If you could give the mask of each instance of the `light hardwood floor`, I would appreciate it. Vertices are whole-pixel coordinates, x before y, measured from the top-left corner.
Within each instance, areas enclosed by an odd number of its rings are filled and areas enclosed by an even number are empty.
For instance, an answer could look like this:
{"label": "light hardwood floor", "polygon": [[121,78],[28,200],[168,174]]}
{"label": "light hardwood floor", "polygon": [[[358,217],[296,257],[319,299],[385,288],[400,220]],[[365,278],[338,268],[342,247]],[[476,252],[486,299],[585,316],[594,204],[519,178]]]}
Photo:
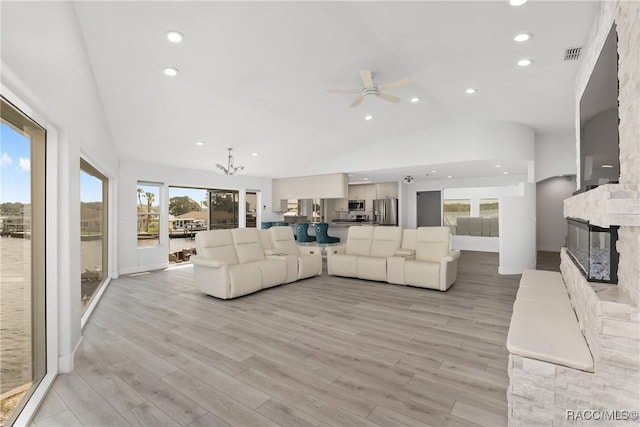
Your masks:
{"label": "light hardwood floor", "polygon": [[131,276],[112,281],[83,332],[83,350],[72,373],[59,376],[33,421],[35,427],[67,425],[101,426],[124,425],[155,426],[310,426],[498,426],[507,424],[507,352],[505,343],[519,276],[497,275],[498,254],[465,251],[459,261],[459,280],[446,292],[442,292],[324,275],[228,301],[216,300],[193,289],[191,266]]}

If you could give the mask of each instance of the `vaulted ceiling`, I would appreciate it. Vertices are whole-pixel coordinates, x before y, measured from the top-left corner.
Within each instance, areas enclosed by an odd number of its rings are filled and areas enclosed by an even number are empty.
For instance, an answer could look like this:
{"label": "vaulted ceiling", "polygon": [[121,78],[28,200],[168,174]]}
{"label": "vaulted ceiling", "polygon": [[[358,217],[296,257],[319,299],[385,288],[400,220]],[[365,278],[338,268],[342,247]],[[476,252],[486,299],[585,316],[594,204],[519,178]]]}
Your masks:
{"label": "vaulted ceiling", "polygon": [[[194,169],[213,169],[216,162],[226,164],[227,146],[234,149],[235,163],[246,165],[246,175],[277,177],[339,172],[368,171],[366,154],[345,170],[338,159],[366,147],[392,143],[410,159],[412,147],[421,142],[417,134],[451,121],[504,121],[528,125],[538,134],[574,131],[574,78],[578,61],[564,61],[565,49],[583,46],[597,11],[597,1],[533,1],[514,8],[507,1],[319,2],[168,1],[150,2],[99,2],[76,2],[75,7],[109,123],[121,158]],[[397,104],[375,99],[372,106],[365,103],[349,108],[356,95],[327,93],[328,89],[361,88],[360,69],[372,70],[376,85],[414,76],[418,83],[388,91],[402,100]],[[414,158],[409,166],[387,165],[394,175],[431,168],[428,159]],[[462,173],[483,175],[468,165],[457,165],[452,157],[449,167]],[[170,29],[184,34],[183,43],[170,43],[164,35]],[[515,34],[532,33],[534,38],[522,44],[514,41]],[[163,75],[165,67],[174,67],[180,71],[174,78]],[[517,62],[525,57],[535,60],[530,67],[518,67]],[[372,107],[375,120],[364,121],[364,114]],[[466,94],[466,88],[476,88],[477,94]],[[421,97],[420,102],[410,103],[412,96]]]}

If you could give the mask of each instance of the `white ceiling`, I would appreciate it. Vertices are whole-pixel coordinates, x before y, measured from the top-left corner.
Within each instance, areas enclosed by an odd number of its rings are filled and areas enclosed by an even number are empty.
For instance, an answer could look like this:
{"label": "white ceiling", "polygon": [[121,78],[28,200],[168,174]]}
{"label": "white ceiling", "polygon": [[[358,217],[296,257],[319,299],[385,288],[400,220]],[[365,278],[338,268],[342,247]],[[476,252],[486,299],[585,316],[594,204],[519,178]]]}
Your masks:
{"label": "white ceiling", "polygon": [[[564,49],[583,46],[598,9],[597,1],[532,1],[520,7],[510,7],[507,1],[319,2],[184,2],[114,2],[77,2],[75,6],[111,130],[121,158],[194,169],[213,169],[216,162],[226,164],[227,147],[234,147],[235,163],[245,165],[245,175],[276,177],[342,172],[367,171],[367,158],[349,170],[336,170],[332,164],[346,153],[400,138],[407,142],[397,147],[411,157],[412,135],[448,121],[500,120],[529,125],[537,133],[574,132],[574,77],[578,62],[564,62]],[[371,69],[378,84],[413,76],[418,84],[388,91],[402,99],[400,105],[376,100],[374,121],[364,122],[365,104],[349,109],[354,96],[327,93],[327,89],[361,87],[360,69]],[[400,178],[409,173],[431,169],[427,160],[416,159],[413,168],[368,171],[370,180]],[[453,158],[445,174],[473,174],[469,164],[456,165]],[[169,44],[163,33],[176,29],[186,36],[182,44]],[[521,45],[513,41],[515,33],[530,32],[535,38]],[[515,64],[522,57],[534,58],[534,65],[524,70]],[[168,78],[161,71],[167,66],[180,69],[178,77]],[[469,86],[479,90],[474,96],[463,93]],[[409,103],[410,96],[421,96],[421,103]],[[201,147],[194,145],[199,139],[206,143]],[[526,164],[516,166],[525,172]]]}

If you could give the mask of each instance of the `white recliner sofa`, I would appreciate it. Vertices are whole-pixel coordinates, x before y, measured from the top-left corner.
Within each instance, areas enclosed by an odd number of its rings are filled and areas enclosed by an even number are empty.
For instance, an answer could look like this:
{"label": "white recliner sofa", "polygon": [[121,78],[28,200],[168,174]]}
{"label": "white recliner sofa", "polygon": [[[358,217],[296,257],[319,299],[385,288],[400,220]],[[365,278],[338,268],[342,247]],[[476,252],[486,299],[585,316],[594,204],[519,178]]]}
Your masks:
{"label": "white recliner sofa", "polygon": [[445,291],[454,283],[457,277],[457,261],[460,256],[460,250],[450,250],[450,227],[420,227],[416,229],[403,229],[403,239],[401,248],[393,256],[388,258],[387,269],[387,281],[392,284],[409,285]]}
{"label": "white recliner sofa", "polygon": [[255,292],[262,289],[286,283],[287,279],[287,263],[283,257],[265,255],[258,230],[251,228],[241,228],[230,230],[211,230],[199,232],[196,236],[196,254],[190,258],[194,266],[194,279],[196,288],[209,295],[223,299],[229,299]]}
{"label": "white recliner sofa", "polygon": [[399,227],[375,226],[351,226],[349,230],[345,244],[328,248],[327,265],[328,274],[377,281],[387,281],[387,258],[394,255],[395,251],[401,247],[403,229]]}

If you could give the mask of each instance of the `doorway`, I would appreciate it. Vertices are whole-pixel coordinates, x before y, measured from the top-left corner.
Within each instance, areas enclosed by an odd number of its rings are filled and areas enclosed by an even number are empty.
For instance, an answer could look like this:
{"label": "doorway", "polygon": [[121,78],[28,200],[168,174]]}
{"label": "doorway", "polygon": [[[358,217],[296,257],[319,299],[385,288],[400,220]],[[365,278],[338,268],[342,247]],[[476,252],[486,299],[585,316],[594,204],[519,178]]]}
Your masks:
{"label": "doorway", "polygon": [[427,191],[417,192],[416,198],[417,220],[417,227],[426,226],[442,226],[442,209],[441,190],[434,190],[432,191]]}

